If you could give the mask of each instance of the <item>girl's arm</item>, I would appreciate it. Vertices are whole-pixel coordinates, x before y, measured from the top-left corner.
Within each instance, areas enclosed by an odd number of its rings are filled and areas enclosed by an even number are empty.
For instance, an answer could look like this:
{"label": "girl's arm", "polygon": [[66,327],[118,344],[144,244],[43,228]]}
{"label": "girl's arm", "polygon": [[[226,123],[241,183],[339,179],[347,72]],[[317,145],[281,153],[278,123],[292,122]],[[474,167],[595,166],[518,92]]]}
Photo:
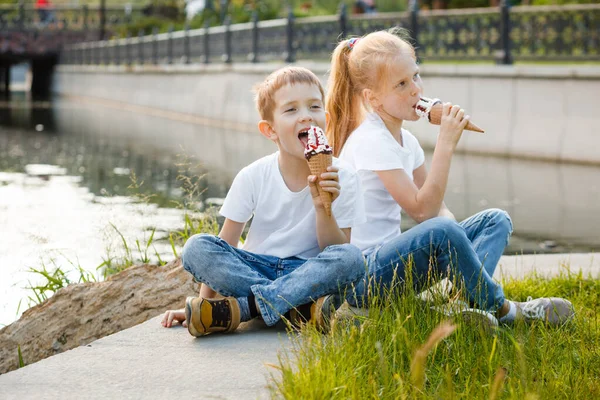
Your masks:
{"label": "girl's arm", "polygon": [[[416,186],[421,189],[427,177],[427,170],[425,164],[424,164],[419,167],[413,171],[413,180]],[[454,214],[447,208],[446,204],[442,201],[441,205],[440,210],[437,216],[450,218],[456,221]]]}
{"label": "girl's arm", "polygon": [[[222,228],[218,236],[229,244],[233,247],[237,247],[242,233],[245,226],[245,223],[236,222],[226,218]],[[200,290],[199,297],[206,298],[213,298],[219,294],[203,283]]]}
{"label": "girl's arm", "polygon": [[464,111],[457,105],[453,106],[449,103],[444,103],[443,108],[440,132],[433,155],[430,174],[425,176],[422,186],[419,188],[402,169],[375,171],[388,191],[396,201],[415,221],[420,222],[429,219],[438,215],[442,207],[444,195],[446,190],[452,156],[463,131],[469,120],[469,116],[464,116]]}

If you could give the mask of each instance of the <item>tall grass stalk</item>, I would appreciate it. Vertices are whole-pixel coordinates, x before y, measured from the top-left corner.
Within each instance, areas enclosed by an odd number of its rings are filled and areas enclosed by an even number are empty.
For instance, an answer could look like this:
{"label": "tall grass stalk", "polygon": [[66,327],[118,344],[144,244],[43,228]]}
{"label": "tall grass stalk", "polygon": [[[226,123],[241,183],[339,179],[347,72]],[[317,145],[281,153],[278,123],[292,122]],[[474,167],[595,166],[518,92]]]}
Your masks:
{"label": "tall grass stalk", "polygon": [[556,296],[571,299],[578,315],[571,324],[554,328],[538,323],[532,325],[518,324],[512,327],[502,327],[492,332],[460,321],[448,322],[447,317],[430,308],[432,304],[419,299],[411,285],[403,285],[392,292],[376,293],[370,298],[368,317],[339,316],[328,335],[323,335],[308,327],[292,338],[292,348],[281,355],[272,383],[272,393],[275,397],[311,399],[421,398],[458,399],[547,399],[554,398],[583,399],[600,398],[600,331],[598,321],[600,309],[600,280],[568,272],[549,280],[533,275],[522,280],[507,280],[503,282],[507,298],[522,300],[527,297]]}

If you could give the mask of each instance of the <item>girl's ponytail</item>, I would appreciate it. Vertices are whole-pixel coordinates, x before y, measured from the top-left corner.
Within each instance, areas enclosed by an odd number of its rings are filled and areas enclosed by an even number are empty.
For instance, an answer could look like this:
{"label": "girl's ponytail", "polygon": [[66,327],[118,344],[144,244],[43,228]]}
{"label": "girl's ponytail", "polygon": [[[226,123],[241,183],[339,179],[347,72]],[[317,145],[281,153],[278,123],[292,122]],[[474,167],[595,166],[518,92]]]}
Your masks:
{"label": "girl's ponytail", "polygon": [[348,137],[358,126],[362,120],[363,112],[359,93],[357,93],[356,86],[353,84],[349,68],[349,59],[352,48],[356,40],[342,40],[333,52],[332,59],[332,64],[328,83],[326,103],[326,109],[330,114],[330,118],[326,132],[329,143],[332,147],[336,157],[339,155]]}

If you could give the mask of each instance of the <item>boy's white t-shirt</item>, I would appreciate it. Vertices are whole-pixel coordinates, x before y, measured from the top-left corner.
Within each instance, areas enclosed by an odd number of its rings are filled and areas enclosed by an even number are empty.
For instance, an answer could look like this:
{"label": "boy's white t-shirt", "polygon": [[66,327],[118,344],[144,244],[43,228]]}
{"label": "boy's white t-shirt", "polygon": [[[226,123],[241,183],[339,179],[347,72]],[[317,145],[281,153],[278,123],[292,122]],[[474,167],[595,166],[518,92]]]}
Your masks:
{"label": "boy's white t-shirt", "polygon": [[409,177],[413,180],[413,171],[424,163],[424,153],[417,139],[408,130],[402,129],[403,147],[398,143],[391,134],[380,117],[375,113],[370,113],[359,127],[351,133],[340,154],[340,159],[349,163],[357,172],[361,180],[361,185],[364,196],[364,203],[367,222],[352,229],[351,242],[362,250],[366,250],[386,242],[398,236],[401,232],[401,208],[384,186],[382,182],[374,171],[381,171],[397,169],[403,169]]}
{"label": "boy's white t-shirt", "polygon": [[[309,186],[298,192],[292,192],[285,183],[279,169],[278,160],[279,151],[260,159],[242,169],[235,178],[220,210],[220,214],[235,222],[245,223],[254,215],[243,249],[256,254],[270,255],[282,258],[297,257],[305,259],[314,257],[320,253],[316,232],[316,215]],[[340,228],[352,228],[365,221],[364,208],[358,175],[348,165],[341,162],[337,158],[333,158],[333,165],[339,167],[340,195],[332,204],[332,211]]]}

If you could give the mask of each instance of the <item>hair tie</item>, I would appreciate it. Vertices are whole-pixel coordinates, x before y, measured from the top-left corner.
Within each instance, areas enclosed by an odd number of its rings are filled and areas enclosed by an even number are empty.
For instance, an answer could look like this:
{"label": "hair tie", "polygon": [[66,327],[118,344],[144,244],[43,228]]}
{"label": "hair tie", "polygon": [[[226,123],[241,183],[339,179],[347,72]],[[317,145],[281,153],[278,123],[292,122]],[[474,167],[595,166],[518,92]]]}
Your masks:
{"label": "hair tie", "polygon": [[348,40],[348,46],[351,51],[355,45],[361,39],[359,38],[352,38]]}

